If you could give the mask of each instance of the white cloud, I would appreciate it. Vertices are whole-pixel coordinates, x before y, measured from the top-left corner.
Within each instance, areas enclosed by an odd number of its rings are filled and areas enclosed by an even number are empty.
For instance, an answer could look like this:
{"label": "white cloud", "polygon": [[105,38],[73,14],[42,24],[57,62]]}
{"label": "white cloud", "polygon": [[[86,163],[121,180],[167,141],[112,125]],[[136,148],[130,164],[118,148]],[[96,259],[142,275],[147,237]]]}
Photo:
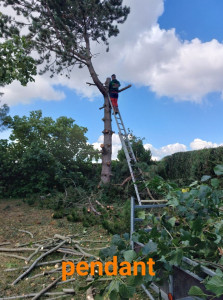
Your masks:
{"label": "white cloud", "polygon": [[3,102],[6,103],[11,106],[20,103],[28,103],[32,100],[37,99],[41,99],[47,101],[55,100],[57,101],[61,100],[65,98],[65,94],[61,91],[57,89],[55,89],[51,84],[50,86],[48,78],[40,77],[42,76],[37,76],[36,79],[35,84],[34,82],[30,83],[25,87],[21,86],[21,85],[18,81],[14,81],[11,85],[6,86],[3,88],[1,88],[1,90],[4,94],[2,97]]}
{"label": "white cloud", "polygon": [[[208,42],[203,43],[197,38],[190,41],[182,41],[176,34],[175,29],[167,30],[159,28],[158,19],[164,10],[164,0],[141,0],[139,5],[138,1],[132,0],[125,0],[125,3],[131,7],[131,12],[127,20],[124,24],[119,26],[120,30],[120,34],[115,38],[111,38],[110,43],[110,52],[106,54],[104,44],[96,44],[92,45],[92,53],[100,53],[95,58],[93,62],[97,73],[102,82],[114,72],[124,81],[143,86],[147,86],[159,96],[169,96],[181,101],[185,100],[199,102],[209,93],[214,92],[218,92],[223,93],[223,44],[214,39]],[[87,68],[82,69],[74,68],[72,75],[70,80],[63,76],[50,79],[48,75],[41,77],[37,76],[36,84],[29,84],[27,88],[21,87],[18,84],[14,83],[5,89],[5,100],[8,104],[27,103],[35,98],[40,98],[44,100],[61,100],[65,96],[53,87],[54,84],[59,84],[75,90],[79,95],[88,97],[91,99],[99,94],[96,88],[86,86],[86,81],[91,81]]]}
{"label": "white cloud", "polygon": [[212,148],[216,147],[223,146],[223,143],[220,144],[214,143],[210,141],[205,141],[198,138],[194,139],[190,144],[190,148],[193,150],[197,150],[207,148]]}
{"label": "white cloud", "polygon": [[176,144],[171,144],[164,146],[160,148],[156,148],[150,144],[146,144],[144,145],[145,149],[150,149],[152,154],[152,159],[155,160],[159,160],[165,156],[167,156],[177,152],[183,152],[187,151],[187,149],[186,145],[178,143],[174,143]]}
{"label": "white cloud", "polygon": [[[113,134],[112,137],[112,160],[116,160],[117,158],[118,151],[122,148],[120,139],[118,134]],[[103,138],[104,138],[102,134],[98,139],[97,142],[93,143],[94,148],[100,150],[101,150],[101,149],[100,145],[103,144]]]}

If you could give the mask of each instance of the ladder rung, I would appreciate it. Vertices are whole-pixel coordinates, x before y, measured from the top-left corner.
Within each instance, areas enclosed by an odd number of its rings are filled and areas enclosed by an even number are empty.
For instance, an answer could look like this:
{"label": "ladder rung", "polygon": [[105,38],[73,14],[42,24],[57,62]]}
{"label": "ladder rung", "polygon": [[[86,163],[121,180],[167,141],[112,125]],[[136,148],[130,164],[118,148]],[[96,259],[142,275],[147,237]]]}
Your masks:
{"label": "ladder rung", "polygon": [[150,199],[152,200],[141,200],[142,203],[151,203],[152,202],[161,203],[164,202],[162,203],[167,202],[169,201],[164,199],[162,200],[154,200]]}
{"label": "ladder rung", "polygon": [[138,209],[153,208],[159,208],[166,207],[166,204],[153,204],[149,205],[136,205],[135,208]]}

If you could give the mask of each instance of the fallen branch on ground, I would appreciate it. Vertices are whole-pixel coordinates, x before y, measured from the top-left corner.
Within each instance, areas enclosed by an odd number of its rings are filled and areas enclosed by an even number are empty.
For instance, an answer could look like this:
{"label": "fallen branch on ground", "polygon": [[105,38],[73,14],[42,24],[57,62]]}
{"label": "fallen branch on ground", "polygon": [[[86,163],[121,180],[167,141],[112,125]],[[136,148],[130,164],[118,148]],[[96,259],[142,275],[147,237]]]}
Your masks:
{"label": "fallen branch on ground", "polygon": [[66,241],[64,241],[62,242],[58,245],[50,250],[43,254],[35,260],[33,264],[22,274],[11,284],[14,285],[17,283],[31,271],[35,266],[38,262],[46,256],[60,248],[60,247],[66,243]]}
{"label": "fallen branch on ground", "polygon": [[61,280],[60,279],[63,277],[61,276],[55,280],[50,284],[39,292],[37,295],[32,298],[32,300],[36,300],[38,299],[44,294],[51,288],[55,285],[56,285],[57,282]]}
{"label": "fallen branch on ground", "polygon": [[17,230],[20,232],[26,233],[30,235],[32,239],[34,237],[32,233],[28,231],[24,230]]}

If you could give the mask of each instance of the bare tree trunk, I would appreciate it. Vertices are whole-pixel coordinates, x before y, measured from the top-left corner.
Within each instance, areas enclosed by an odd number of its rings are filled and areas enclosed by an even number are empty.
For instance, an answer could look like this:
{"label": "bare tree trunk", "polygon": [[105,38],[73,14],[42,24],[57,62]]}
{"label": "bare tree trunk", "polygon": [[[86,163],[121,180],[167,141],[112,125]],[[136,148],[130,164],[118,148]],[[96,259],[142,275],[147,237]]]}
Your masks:
{"label": "bare tree trunk", "polygon": [[111,109],[109,101],[108,96],[104,96],[104,119],[103,117],[104,124],[104,128],[103,132],[104,136],[104,144],[101,145],[102,151],[102,162],[101,181],[102,183],[106,184],[110,182],[111,174],[111,167],[112,147],[112,137],[113,131],[112,133],[111,114]]}
{"label": "bare tree trunk", "polygon": [[[102,164],[101,179],[101,183],[105,184],[110,183],[111,173],[111,167],[112,145],[112,137],[113,131],[112,133],[111,116],[111,109],[108,97],[108,88],[110,80],[110,78],[107,78],[106,83],[106,87],[102,84],[97,75],[92,64],[91,59],[89,59],[87,63],[87,66],[93,81],[100,91],[104,97],[104,118],[102,119],[104,122],[104,128],[103,132],[104,136],[104,142],[101,146],[102,150]],[[90,57],[90,51],[89,40],[87,36],[87,34],[85,38],[87,47]]]}

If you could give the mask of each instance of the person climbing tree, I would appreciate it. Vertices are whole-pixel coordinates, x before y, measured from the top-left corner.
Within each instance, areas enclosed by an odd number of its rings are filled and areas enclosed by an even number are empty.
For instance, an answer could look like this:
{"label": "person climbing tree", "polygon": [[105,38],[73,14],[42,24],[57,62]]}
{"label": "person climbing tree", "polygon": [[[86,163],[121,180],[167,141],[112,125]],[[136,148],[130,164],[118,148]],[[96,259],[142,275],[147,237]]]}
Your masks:
{"label": "person climbing tree", "polygon": [[120,82],[116,79],[116,75],[114,73],[111,77],[112,79],[109,85],[109,95],[116,114],[118,113],[118,95],[120,84]]}

